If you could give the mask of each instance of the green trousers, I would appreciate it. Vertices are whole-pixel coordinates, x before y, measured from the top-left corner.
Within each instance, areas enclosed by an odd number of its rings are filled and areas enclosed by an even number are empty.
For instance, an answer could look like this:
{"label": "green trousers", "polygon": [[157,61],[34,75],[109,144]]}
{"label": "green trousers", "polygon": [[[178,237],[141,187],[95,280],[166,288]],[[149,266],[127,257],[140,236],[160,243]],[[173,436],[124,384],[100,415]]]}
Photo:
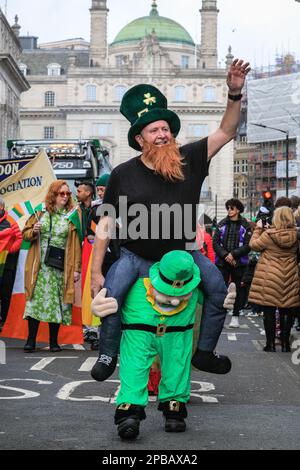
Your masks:
{"label": "green trousers", "polygon": [[[147,388],[150,369],[154,359],[158,355],[160,356],[162,377],[159,387],[159,393],[158,398],[160,402],[175,400],[185,403],[189,400],[190,394],[190,377],[193,333],[193,329],[182,332],[174,332],[166,333],[160,337],[153,333],[144,331],[134,330],[127,330],[123,331],[121,342],[120,359],[120,373],[121,387],[116,402],[117,406],[124,403],[128,403],[142,406],[146,406],[148,402],[148,392]],[[168,324],[168,318],[163,323]]]}

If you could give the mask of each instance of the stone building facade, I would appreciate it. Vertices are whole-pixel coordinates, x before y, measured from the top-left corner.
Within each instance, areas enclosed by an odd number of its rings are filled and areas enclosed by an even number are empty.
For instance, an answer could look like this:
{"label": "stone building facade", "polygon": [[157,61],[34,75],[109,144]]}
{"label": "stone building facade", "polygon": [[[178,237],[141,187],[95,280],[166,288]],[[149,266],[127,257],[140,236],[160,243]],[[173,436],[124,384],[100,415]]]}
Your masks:
{"label": "stone building facade", "polygon": [[[91,34],[89,46],[80,38],[38,46],[36,37],[25,36],[20,38],[23,48],[21,67],[32,88],[22,96],[21,123],[21,135],[23,139],[64,138],[99,138],[109,150],[113,167],[137,154],[128,147],[127,138],[129,124],[119,111],[121,99],[128,88],[140,83],[150,83],[159,88],[167,96],[169,107],[180,115],[182,126],[178,141],[183,144],[197,140],[215,131],[220,123],[227,103],[226,69],[218,67],[217,44],[217,24],[218,12],[216,0],[203,0],[199,4],[201,16],[201,45],[195,44],[191,36],[179,23],[159,15],[157,1],[151,0],[150,14],[126,24],[110,45],[107,39],[107,27],[109,19],[108,0],[91,0]],[[212,219],[215,212],[215,194],[218,202],[218,217],[224,214],[224,201],[233,195],[233,144],[229,143],[211,163],[210,174],[203,187],[202,198],[206,215]],[[232,61],[230,52],[227,57],[227,66]]]}
{"label": "stone building facade", "polygon": [[21,48],[17,37],[18,29],[11,28],[7,21],[5,16],[0,8],[0,158],[7,157],[6,143],[8,139],[16,138],[19,136],[20,124],[19,114],[20,102],[20,97],[21,93],[29,89],[29,85],[18,66],[21,54]]}

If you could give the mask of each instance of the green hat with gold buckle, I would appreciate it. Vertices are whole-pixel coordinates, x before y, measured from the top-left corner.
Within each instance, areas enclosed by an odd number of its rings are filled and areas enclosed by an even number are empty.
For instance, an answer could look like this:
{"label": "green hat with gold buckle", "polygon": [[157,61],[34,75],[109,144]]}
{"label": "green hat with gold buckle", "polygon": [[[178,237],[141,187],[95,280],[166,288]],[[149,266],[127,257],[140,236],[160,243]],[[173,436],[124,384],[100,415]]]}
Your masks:
{"label": "green hat with gold buckle", "polygon": [[154,264],[150,269],[150,281],[153,287],[158,291],[166,295],[173,296],[181,296],[186,295],[197,287],[201,280],[199,268],[195,263],[191,254],[181,250],[175,250],[170,252],[169,252],[162,257],[161,261]]}
{"label": "green hat with gold buckle", "polygon": [[128,134],[128,140],[129,146],[139,151],[142,149],[135,139],[136,135],[140,134],[143,128],[149,124],[156,121],[163,120],[169,124],[171,132],[175,137],[178,135],[181,125],[178,115],[174,112],[167,109],[167,98],[155,87],[148,84],[140,84],[129,89],[124,95],[121,104],[120,111],[126,118],[132,124]]}

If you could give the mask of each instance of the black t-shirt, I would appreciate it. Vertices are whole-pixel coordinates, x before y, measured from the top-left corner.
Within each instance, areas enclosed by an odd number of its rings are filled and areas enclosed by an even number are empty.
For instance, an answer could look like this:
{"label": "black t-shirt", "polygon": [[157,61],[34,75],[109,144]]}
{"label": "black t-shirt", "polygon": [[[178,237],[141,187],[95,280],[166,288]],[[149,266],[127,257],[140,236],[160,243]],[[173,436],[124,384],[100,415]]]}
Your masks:
{"label": "black t-shirt", "polygon": [[169,182],[144,165],[140,156],[133,158],[125,163],[121,164],[112,171],[105,194],[102,209],[102,214],[114,216],[112,211],[107,211],[109,205],[113,206],[117,218],[121,218],[122,228],[120,232],[120,243],[131,251],[148,260],[160,260],[165,253],[174,250],[184,250],[189,248],[186,244],[191,243],[195,240],[197,213],[202,183],[208,174],[209,163],[207,159],[207,138],[191,144],[187,144],[179,149],[183,160],[183,169],[185,181]]}

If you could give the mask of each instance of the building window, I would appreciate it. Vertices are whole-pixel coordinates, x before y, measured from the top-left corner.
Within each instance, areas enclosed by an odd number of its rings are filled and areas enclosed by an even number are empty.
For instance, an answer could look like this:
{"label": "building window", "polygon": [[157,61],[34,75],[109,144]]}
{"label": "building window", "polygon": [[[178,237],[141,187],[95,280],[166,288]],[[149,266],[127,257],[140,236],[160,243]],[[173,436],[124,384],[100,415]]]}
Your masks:
{"label": "building window", "polygon": [[94,123],[92,129],[92,135],[95,136],[104,138],[105,137],[112,137],[113,133],[112,132],[112,124],[110,123]]}
{"label": "building window", "polygon": [[233,197],[238,198],[239,198],[239,184],[238,182],[234,182],[233,193]]}
{"label": "building window", "polygon": [[125,65],[126,65],[127,61],[128,61],[128,57],[124,55],[118,55],[115,57],[116,61],[116,67],[119,68]]}
{"label": "building window", "polygon": [[47,67],[48,72],[48,76],[60,76],[61,74],[61,66],[58,64],[49,64]]}
{"label": "building window", "polygon": [[234,173],[239,173],[239,169],[240,167],[239,162],[240,164],[239,160],[235,160],[234,163]]}
{"label": "building window", "polygon": [[204,137],[208,135],[208,125],[206,124],[189,124],[188,127],[188,136],[191,137],[195,137],[200,138]]}
{"label": "building window", "polygon": [[51,107],[55,106],[55,93],[51,91],[47,91],[45,94],[45,107]]}
{"label": "building window", "polygon": [[184,86],[176,86],[175,89],[175,100],[173,100],[179,102],[182,101],[186,101],[186,90]]}
{"label": "building window", "polygon": [[86,100],[89,101],[96,101],[97,95],[97,89],[95,85],[88,85],[86,88]]}
{"label": "building window", "polygon": [[115,98],[117,101],[121,101],[123,97],[127,90],[127,88],[125,86],[121,85],[117,86],[116,85],[115,92]]}
{"label": "building window", "polygon": [[204,88],[204,101],[207,102],[212,102],[216,101],[216,91],[215,87],[211,86],[208,86]]}
{"label": "building window", "polygon": [[189,56],[181,56],[181,68],[184,69],[188,69],[189,67]]}
{"label": "building window", "polygon": [[118,68],[122,66],[123,64],[123,57],[122,55],[118,55],[117,57],[116,55],[116,67]]}
{"label": "building window", "polygon": [[243,199],[247,198],[248,188],[248,183],[246,182],[242,182],[241,195],[241,196]]}
{"label": "building window", "polygon": [[242,160],[242,173],[247,173],[248,171],[248,161],[246,160]]}
{"label": "building window", "polygon": [[28,75],[27,74],[27,66],[25,64],[21,63],[19,66],[20,69],[24,76]]}
{"label": "building window", "polygon": [[44,127],[44,139],[54,139],[54,127],[50,126],[52,127]]}

